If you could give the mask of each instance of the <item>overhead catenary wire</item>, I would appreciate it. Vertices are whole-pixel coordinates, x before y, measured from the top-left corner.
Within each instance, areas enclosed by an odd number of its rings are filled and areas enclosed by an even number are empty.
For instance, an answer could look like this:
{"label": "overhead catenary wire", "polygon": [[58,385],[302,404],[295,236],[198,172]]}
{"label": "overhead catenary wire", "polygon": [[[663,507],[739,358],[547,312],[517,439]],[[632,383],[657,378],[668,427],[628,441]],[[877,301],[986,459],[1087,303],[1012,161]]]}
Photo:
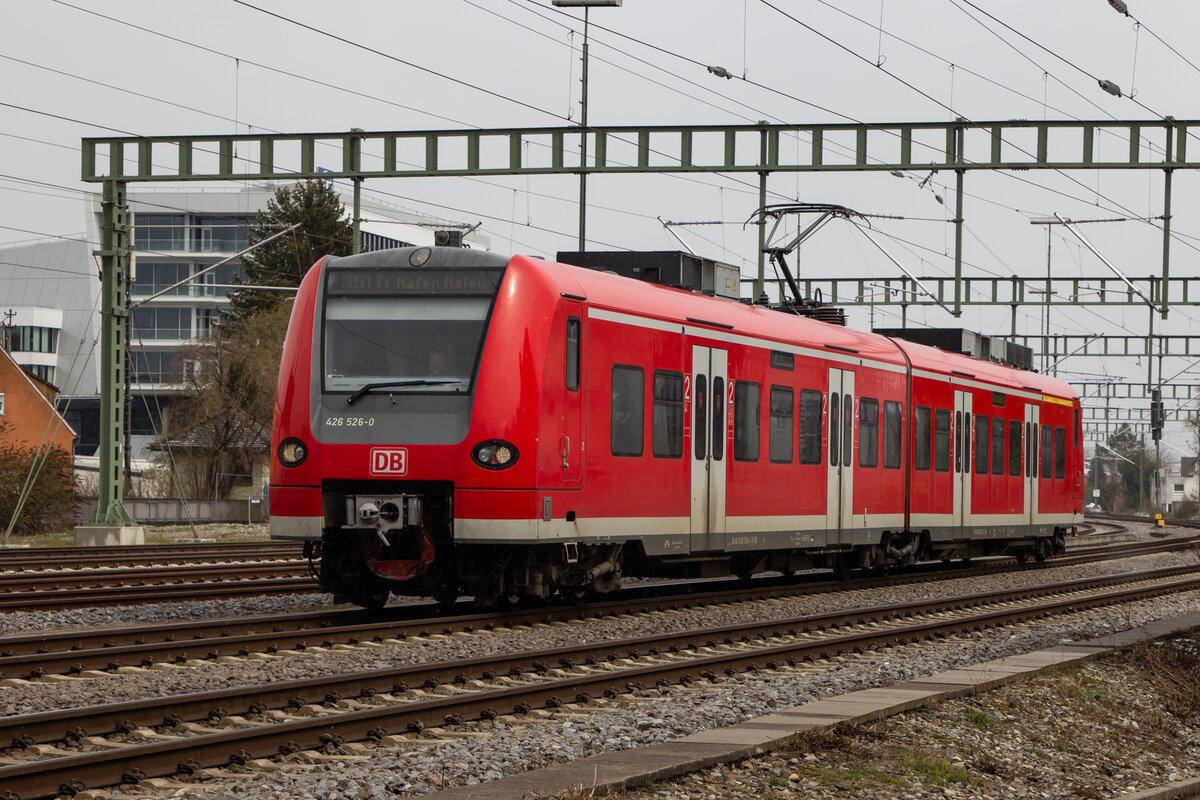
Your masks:
{"label": "overhead catenary wire", "polygon": [[[206,48],[202,46],[197,45],[193,45],[192,43],[177,39],[176,37],[172,37],[166,34],[162,34],[156,31],[146,28],[142,26],[133,25],[132,23],[127,23],[121,20],[116,19],[102,14],[96,14],[98,16],[118,22],[122,24],[127,24],[134,28],[158,35],[164,36],[169,39],[180,42],[181,43],[199,47],[206,51],[215,53],[223,56],[227,58],[236,58],[228,54],[223,53],[219,53],[219,51],[212,50],[211,48]],[[64,2],[64,0],[53,0],[61,5],[73,8],[90,13],[96,13],[89,10],[80,8],[69,3]],[[701,62],[696,61],[693,59],[684,59],[696,64],[700,64]],[[838,115],[843,118],[848,119],[853,119],[844,115]],[[632,39],[632,37],[625,37],[635,41],[639,41],[641,40]],[[792,99],[800,101],[799,98],[792,97]],[[1050,191],[1057,191],[1052,189],[1047,189]],[[772,192],[772,194],[776,194],[778,196],[776,192]],[[1039,184],[1033,184],[1035,185],[1042,186]],[[249,61],[246,63],[254,63]],[[657,49],[662,50],[661,47]],[[664,53],[668,51],[663,50]],[[1049,188],[1047,187],[1041,187],[1044,188]],[[563,13],[562,11],[558,13]],[[601,27],[600,25],[596,27]],[[647,43],[641,42],[643,44]],[[651,44],[647,46],[652,46]],[[340,86],[336,88],[341,88]]]}
{"label": "overhead catenary wire", "polygon": [[505,221],[507,222],[509,220],[506,219]]}

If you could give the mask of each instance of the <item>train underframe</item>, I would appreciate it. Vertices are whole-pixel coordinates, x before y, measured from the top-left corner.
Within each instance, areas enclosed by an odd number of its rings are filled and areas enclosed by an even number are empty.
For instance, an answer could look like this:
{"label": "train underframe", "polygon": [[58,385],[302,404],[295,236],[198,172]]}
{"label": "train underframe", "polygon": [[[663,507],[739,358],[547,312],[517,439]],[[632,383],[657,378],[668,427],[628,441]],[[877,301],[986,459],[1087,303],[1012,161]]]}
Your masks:
{"label": "train underframe", "polygon": [[638,540],[619,542],[575,542],[518,546],[466,545],[453,541],[453,505],[448,487],[425,487],[419,492],[335,493],[327,498],[327,511],[346,510],[326,529],[322,541],[310,543],[306,553],[319,568],[320,585],[337,600],[372,608],[382,608],[390,595],[430,597],[447,604],[466,594],[483,607],[514,607],[527,600],[559,597],[573,603],[620,589],[622,577],[698,578],[734,575],[744,579],[761,572],[793,573],[827,568],[844,580],[857,570],[885,574],[889,569],[922,561],[964,560],[975,557],[1010,555],[1022,562],[1065,551],[1066,527],[1047,527],[1022,538],[969,539],[934,542],[926,531],[884,533],[879,542],[868,545],[801,549],[702,553],[666,558],[647,556]]}

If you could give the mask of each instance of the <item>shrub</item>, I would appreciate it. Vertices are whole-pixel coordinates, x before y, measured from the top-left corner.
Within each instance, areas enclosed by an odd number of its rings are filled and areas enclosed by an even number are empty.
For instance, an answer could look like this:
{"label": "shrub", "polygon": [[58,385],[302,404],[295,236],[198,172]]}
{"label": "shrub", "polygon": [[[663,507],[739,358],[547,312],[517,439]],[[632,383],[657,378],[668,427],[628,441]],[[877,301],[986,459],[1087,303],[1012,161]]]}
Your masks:
{"label": "shrub", "polygon": [[[52,447],[45,455],[39,474],[19,515],[13,533],[20,535],[31,535],[56,531],[70,526],[74,522],[77,502],[73,485],[71,455],[59,447]],[[7,530],[33,463],[38,456],[37,449],[4,437],[6,427],[0,424],[0,535]]]}
{"label": "shrub", "polygon": [[1172,514],[1172,518],[1177,519],[1191,519],[1197,516],[1197,500],[1186,499],[1174,505]]}

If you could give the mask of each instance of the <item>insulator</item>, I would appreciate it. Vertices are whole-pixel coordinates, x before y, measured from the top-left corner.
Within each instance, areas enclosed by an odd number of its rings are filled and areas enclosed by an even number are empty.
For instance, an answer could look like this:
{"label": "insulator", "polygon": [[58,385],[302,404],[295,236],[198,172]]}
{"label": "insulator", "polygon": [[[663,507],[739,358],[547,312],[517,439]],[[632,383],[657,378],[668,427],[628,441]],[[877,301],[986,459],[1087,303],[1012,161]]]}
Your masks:
{"label": "insulator", "polygon": [[813,309],[812,314],[813,318],[826,323],[844,326],[846,325],[845,308],[834,306],[822,306],[817,308]]}

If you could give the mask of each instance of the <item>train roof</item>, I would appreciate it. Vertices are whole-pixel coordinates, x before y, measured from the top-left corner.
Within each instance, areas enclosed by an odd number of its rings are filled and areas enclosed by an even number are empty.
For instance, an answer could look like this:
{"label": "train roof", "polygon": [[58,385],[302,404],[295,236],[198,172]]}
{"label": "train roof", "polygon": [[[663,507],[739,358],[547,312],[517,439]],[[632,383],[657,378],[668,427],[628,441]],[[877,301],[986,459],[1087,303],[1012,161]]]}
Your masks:
{"label": "train roof", "polygon": [[914,368],[944,375],[958,374],[1001,387],[1009,387],[1066,398],[1077,396],[1068,384],[1060,379],[918,344],[758,306],[641,281],[590,269],[517,256],[512,263],[524,263],[544,274],[562,292],[584,296],[591,307],[658,320],[684,323],[727,336],[738,334],[826,351],[852,351],[862,360],[903,365],[907,356]]}

